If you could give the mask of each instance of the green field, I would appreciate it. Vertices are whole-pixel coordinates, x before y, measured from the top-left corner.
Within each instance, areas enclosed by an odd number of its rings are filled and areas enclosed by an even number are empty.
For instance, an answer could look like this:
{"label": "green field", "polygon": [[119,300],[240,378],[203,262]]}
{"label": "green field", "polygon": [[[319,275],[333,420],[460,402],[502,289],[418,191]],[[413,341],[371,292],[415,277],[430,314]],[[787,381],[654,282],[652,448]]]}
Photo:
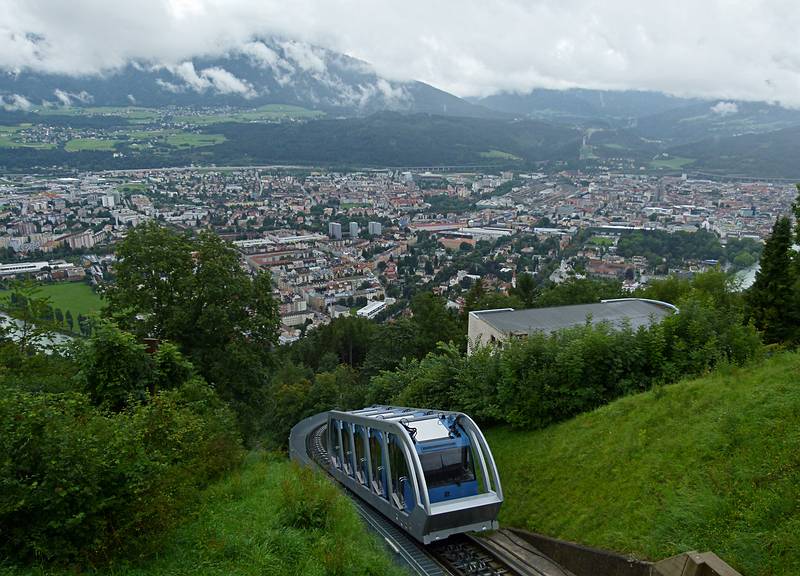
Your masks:
{"label": "green field", "polygon": [[323,112],[290,105],[271,104],[248,110],[226,114],[186,115],[179,115],[175,117],[175,121],[198,126],[218,123],[235,122],[265,122],[292,119],[312,119],[324,116]]}
{"label": "green field", "polygon": [[179,148],[191,148],[207,146],[212,146],[223,142],[227,139],[223,135],[215,134],[203,134],[183,132],[170,134],[166,138],[166,144]]}
{"label": "green field", "polygon": [[117,190],[124,194],[138,194],[146,192],[148,190],[148,186],[144,183],[140,182],[131,182],[120,185]]}
{"label": "green field", "polygon": [[488,151],[480,153],[480,157],[488,159],[494,159],[507,160],[520,161],[523,159],[511,153],[493,149]]}
{"label": "green field", "polygon": [[71,140],[65,143],[64,148],[66,152],[95,151],[115,151],[115,145],[120,142],[118,140],[91,138],[80,138]]}
{"label": "green field", "polygon": [[598,246],[608,247],[613,246],[614,242],[611,238],[600,236],[593,236],[588,243]]}
{"label": "green field", "polygon": [[[60,282],[62,283],[41,284],[41,288],[36,297],[49,299],[50,305],[55,309],[61,309],[64,316],[68,310],[74,318],[73,331],[79,332],[77,320],[79,314],[86,316],[98,313],[102,306],[102,301],[99,295],[95,293],[89,285],[83,282]],[[6,301],[10,294],[9,290],[1,290],[0,295],[0,301]],[[68,327],[65,322],[64,327],[65,331]]]}
{"label": "green field", "polygon": [[54,148],[54,144],[44,143],[32,143],[22,142],[18,140],[17,133],[26,126],[20,125],[18,126],[0,126],[0,148],[27,148],[50,149]]}
{"label": "green field", "polygon": [[500,514],[500,524],[515,526],[561,538],[657,560],[687,550],[712,550],[746,576],[800,575],[800,353],[782,353],[755,367],[725,369],[708,377],[683,382],[622,399],[597,410],[541,431],[527,432],[498,428],[486,434],[500,468],[506,500]]}
{"label": "green field", "polygon": [[649,167],[657,169],[666,169],[677,170],[696,161],[692,158],[676,157],[672,157],[672,158],[655,160],[650,162]]}
{"label": "green field", "polygon": [[31,111],[43,116],[117,116],[125,118],[134,123],[148,123],[157,120],[162,114],[159,110],[155,109],[139,107],[58,107],[54,108],[38,108]]}
{"label": "green field", "polygon": [[[82,572],[74,568],[26,570],[0,567],[0,576],[96,574],[112,574],[116,576],[183,575],[195,574],[212,576],[243,575],[326,575],[367,574],[397,576],[403,574],[382,550],[376,538],[368,532],[347,499],[323,477],[308,478],[310,472],[301,473],[284,459],[265,458],[262,454],[253,453],[242,468],[206,490],[198,507],[187,515],[186,522],[159,542],[152,553],[139,560],[130,560],[107,568]],[[297,485],[314,492],[305,496],[320,508],[308,508],[310,526],[304,526],[301,508],[287,511],[286,500],[297,495]]]}

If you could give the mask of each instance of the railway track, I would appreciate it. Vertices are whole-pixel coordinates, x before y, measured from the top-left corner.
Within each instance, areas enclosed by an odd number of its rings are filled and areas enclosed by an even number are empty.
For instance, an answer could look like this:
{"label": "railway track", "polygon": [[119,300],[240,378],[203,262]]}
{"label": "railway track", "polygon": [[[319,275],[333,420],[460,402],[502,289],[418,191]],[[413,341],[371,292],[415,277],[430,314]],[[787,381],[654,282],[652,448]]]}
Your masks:
{"label": "railway track", "polygon": [[[479,538],[465,534],[453,536],[443,541],[424,546],[405,533],[362,500],[345,488],[359,513],[370,528],[385,540],[386,544],[413,573],[422,576],[574,576],[548,559],[538,551],[520,541],[514,535],[501,530],[489,538]],[[321,418],[315,422],[313,418],[306,421],[306,426],[290,439],[290,453],[292,458],[307,465],[317,465],[325,470],[329,464],[329,457],[324,438],[328,426]]]}

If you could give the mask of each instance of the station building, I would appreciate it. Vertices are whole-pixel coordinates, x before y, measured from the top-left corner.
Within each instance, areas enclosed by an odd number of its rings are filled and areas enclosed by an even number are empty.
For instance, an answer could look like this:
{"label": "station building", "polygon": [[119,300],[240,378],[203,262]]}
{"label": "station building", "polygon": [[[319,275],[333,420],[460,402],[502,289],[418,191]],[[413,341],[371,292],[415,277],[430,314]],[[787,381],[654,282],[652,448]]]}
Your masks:
{"label": "station building", "polygon": [[520,338],[536,332],[550,333],[567,328],[583,325],[588,321],[594,325],[605,323],[619,327],[626,323],[635,330],[640,327],[660,322],[664,318],[678,312],[678,308],[671,304],[655,300],[636,298],[623,298],[619,299],[604,300],[599,303],[519,310],[510,308],[469,312],[468,325],[468,355],[479,347],[506,341],[512,338]]}

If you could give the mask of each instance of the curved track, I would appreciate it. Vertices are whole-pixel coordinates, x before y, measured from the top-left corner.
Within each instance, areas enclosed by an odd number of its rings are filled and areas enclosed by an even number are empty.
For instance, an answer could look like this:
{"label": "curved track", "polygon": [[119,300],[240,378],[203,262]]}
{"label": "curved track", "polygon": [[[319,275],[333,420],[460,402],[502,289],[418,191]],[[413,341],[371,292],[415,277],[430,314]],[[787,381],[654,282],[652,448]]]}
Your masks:
{"label": "curved track", "polygon": [[[344,488],[359,513],[370,528],[381,537],[404,565],[415,574],[422,576],[571,576],[569,573],[542,556],[544,564],[537,566],[538,562],[531,562],[531,557],[537,556],[536,552],[521,552],[515,549],[515,544],[505,543],[510,537],[498,531],[499,538],[490,542],[467,534],[453,536],[444,541],[425,546],[413,539],[352,492]],[[319,467],[326,471],[329,461],[324,436],[327,429],[327,414],[322,413],[303,420],[292,428],[289,441],[290,458],[304,466]]]}

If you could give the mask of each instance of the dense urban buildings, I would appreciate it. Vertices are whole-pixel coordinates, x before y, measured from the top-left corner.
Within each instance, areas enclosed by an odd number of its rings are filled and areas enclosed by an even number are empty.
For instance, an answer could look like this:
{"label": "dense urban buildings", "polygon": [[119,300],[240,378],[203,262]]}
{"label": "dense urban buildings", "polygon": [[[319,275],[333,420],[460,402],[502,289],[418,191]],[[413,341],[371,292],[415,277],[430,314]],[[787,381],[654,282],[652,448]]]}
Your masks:
{"label": "dense urban buildings", "polygon": [[[715,236],[721,246],[747,239],[758,241],[768,234],[776,216],[787,211],[796,190],[786,183],[697,180],[681,177],[614,174],[555,173],[436,173],[384,170],[346,173],[266,170],[169,169],[87,174],[72,178],[37,176],[7,177],[0,181],[0,249],[3,257],[0,273],[9,277],[19,270],[50,279],[102,281],[113,268],[115,243],[133,226],[152,219],[188,231],[212,229],[238,247],[245,267],[270,271],[281,306],[283,342],[293,340],[310,327],[348,313],[374,318],[403,312],[392,309],[391,302],[422,286],[446,297],[451,307],[463,307],[464,293],[478,277],[502,293],[514,285],[519,274],[538,274],[555,283],[588,276],[622,279],[630,289],[669,273],[690,273],[720,264],[719,258],[662,258],[621,240],[635,233],[666,234],[703,232]],[[752,267],[757,257],[746,253],[737,260],[740,268]]]}

